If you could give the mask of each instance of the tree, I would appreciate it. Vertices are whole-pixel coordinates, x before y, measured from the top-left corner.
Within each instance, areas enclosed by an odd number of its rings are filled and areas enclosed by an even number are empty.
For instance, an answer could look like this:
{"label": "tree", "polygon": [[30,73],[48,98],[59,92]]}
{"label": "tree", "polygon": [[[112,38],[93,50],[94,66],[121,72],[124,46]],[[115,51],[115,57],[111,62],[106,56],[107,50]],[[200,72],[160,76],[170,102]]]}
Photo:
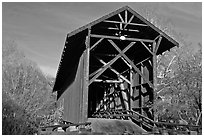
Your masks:
{"label": "tree", "polygon": [[172,21],[159,14],[158,9],[151,7],[143,7],[141,11],[144,17],[157,27],[176,40],[179,44],[179,48],[176,47],[162,54],[157,57],[157,62],[158,66],[157,68],[158,76],[157,74],[158,86],[157,85],[158,92],[155,94],[157,95],[154,108],[156,112],[155,111],[155,115],[159,115],[159,118],[165,117],[166,121],[169,119],[173,119],[177,122],[181,117],[185,120],[190,124],[198,124],[201,118],[202,112],[202,90],[201,86],[202,78],[202,63],[201,58],[202,54],[201,49],[201,45],[199,42],[199,49],[195,51],[194,49],[194,45],[187,41],[184,35],[180,33],[175,30]]}
{"label": "tree", "polygon": [[4,94],[3,93],[2,104],[2,134],[5,135],[17,135],[28,134],[32,134],[37,132],[37,129],[31,120],[30,121],[29,115],[27,115],[24,109],[16,104],[8,95]]}
{"label": "tree", "polygon": [[[168,110],[169,114],[173,116],[172,118],[177,119],[179,118],[179,114],[181,113],[181,116],[190,124],[198,124],[199,122],[202,111],[202,66],[201,55],[202,57],[201,50],[201,44],[199,44],[200,49],[196,52],[194,53],[190,46],[180,47],[177,51],[177,56],[175,53],[174,62],[170,61],[170,63],[165,63],[169,65],[166,65],[162,64],[164,69],[160,70],[159,78],[160,84],[159,86],[167,85],[167,86],[158,92],[158,96],[162,96],[171,98],[169,103],[164,102],[159,102],[158,106],[164,105],[162,106],[164,107],[157,112],[160,116],[164,110]],[[164,59],[166,62],[165,58]]]}
{"label": "tree", "polygon": [[[2,48],[3,53],[2,58],[2,94],[3,100],[6,99],[3,104],[2,110],[3,109],[8,111],[2,111],[4,116],[3,122],[3,128],[6,125],[11,127],[15,129],[15,128],[19,128],[19,125],[12,121],[22,121],[20,125],[21,128],[13,132],[13,130],[7,130],[3,133],[8,134],[33,134],[35,128],[35,132],[38,126],[39,126],[37,122],[37,117],[42,117],[46,115],[50,115],[53,114],[56,108],[56,95],[52,93],[52,86],[49,78],[45,77],[41,70],[38,68],[37,64],[26,58],[22,51],[19,50],[16,43],[9,41],[4,41]],[[22,126],[30,127],[33,132],[24,132],[24,128],[26,128]],[[8,112],[9,110],[13,116],[12,118]],[[10,106],[14,103],[15,105]]]}

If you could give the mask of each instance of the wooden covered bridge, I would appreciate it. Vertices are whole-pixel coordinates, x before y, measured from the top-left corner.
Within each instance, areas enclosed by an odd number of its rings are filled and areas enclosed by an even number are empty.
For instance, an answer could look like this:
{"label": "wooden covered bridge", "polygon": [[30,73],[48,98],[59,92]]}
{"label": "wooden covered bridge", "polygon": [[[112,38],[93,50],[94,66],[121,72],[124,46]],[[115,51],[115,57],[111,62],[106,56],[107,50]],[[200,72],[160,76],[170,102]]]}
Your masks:
{"label": "wooden covered bridge", "polygon": [[[64,48],[59,66],[53,91],[57,91],[57,95],[59,106],[64,110],[63,119],[75,123],[86,122],[90,118],[98,117],[102,118],[131,119],[133,122],[147,130],[151,130],[151,122],[154,122],[154,112],[152,108],[154,101],[154,93],[156,92],[157,80],[156,76],[157,74],[157,55],[161,54],[175,46],[178,46],[178,43],[129,7],[125,6],[86,25],[68,34],[66,39]],[[146,125],[142,123],[146,121]]]}

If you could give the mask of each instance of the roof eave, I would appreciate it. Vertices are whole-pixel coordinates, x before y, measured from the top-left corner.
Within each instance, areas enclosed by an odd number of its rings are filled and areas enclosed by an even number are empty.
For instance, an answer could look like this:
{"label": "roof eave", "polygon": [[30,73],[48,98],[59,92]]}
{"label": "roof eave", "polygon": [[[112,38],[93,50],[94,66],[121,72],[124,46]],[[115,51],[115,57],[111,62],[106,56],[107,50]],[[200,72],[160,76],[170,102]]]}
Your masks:
{"label": "roof eave", "polygon": [[104,17],[101,17],[98,19],[94,21],[92,21],[92,22],[85,25],[67,34],[67,37],[70,37],[78,33],[79,33],[79,32],[91,27],[92,26],[93,26],[101,22],[106,19],[115,15],[129,8],[128,6],[125,6],[121,8],[108,14],[103,16]]}
{"label": "roof eave", "polygon": [[171,42],[176,46],[179,46],[179,43],[175,41],[175,40],[170,37],[165,33],[154,25],[147,20],[132,9],[129,7],[126,8],[134,15],[144,22],[148,25],[153,29],[158,32],[159,32],[159,34],[163,36]]}

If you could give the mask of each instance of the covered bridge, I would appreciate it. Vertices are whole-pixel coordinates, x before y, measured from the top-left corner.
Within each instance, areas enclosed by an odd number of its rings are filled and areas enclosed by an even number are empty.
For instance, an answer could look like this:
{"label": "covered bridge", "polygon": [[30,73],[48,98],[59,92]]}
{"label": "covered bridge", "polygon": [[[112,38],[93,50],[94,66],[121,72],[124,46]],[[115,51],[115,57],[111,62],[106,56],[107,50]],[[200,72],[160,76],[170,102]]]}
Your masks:
{"label": "covered bridge", "polygon": [[156,56],[175,46],[179,46],[177,42],[156,27],[136,12],[129,7],[125,6],[86,25],[69,33],[66,39],[64,48],[59,66],[53,91],[57,91],[57,95],[59,106],[64,110],[63,118],[64,120],[77,123],[80,122],[86,122],[88,118],[90,118],[105,114],[111,116],[112,114],[112,118],[117,118],[119,117],[114,117],[117,111],[123,112],[127,114],[132,114],[136,113],[148,118],[154,120],[154,115],[151,107],[153,106],[154,98],[154,91],[156,88],[157,83],[156,76]]}

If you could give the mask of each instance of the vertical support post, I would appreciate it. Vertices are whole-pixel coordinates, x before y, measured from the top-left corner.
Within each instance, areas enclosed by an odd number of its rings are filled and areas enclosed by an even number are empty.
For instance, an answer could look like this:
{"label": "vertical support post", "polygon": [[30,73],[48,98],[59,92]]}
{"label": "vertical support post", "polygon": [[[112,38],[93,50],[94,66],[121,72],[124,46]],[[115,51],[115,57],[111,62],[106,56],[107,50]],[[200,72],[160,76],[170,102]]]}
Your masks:
{"label": "vertical support post", "polygon": [[158,116],[154,113],[156,112],[155,109],[154,104],[155,106],[156,92],[155,92],[157,89],[157,63],[156,48],[156,42],[153,42],[153,86],[154,84],[153,93],[153,113],[154,121],[158,121]]}
{"label": "vertical support post", "polygon": [[107,110],[107,101],[106,94],[107,96],[106,86],[104,86],[104,98],[103,96],[104,100],[102,101],[104,101],[103,106],[104,104],[104,110]]}
{"label": "vertical support post", "polygon": [[127,10],[125,10],[125,23],[127,23],[127,19],[128,15],[127,14]]}
{"label": "vertical support post", "polygon": [[[139,103],[138,101],[139,105],[139,112],[142,116],[143,113],[142,108],[143,104],[142,91],[142,77],[143,76],[139,75],[139,91],[138,89],[139,93]],[[142,69],[141,62],[138,66],[138,67],[142,74]]]}
{"label": "vertical support post", "polygon": [[89,65],[90,49],[90,40],[91,28],[88,28],[88,34],[86,38],[86,44],[85,42],[86,46],[85,56],[84,65],[84,73],[83,88],[82,101],[81,122],[86,122],[88,118],[88,87],[89,83],[88,85],[89,81]]}
{"label": "vertical support post", "polygon": [[[141,77],[141,114],[144,115],[143,106],[144,108],[144,97],[143,96],[144,90],[143,86],[144,82],[143,77]],[[141,69],[141,73],[144,74],[144,71],[142,63],[141,63],[140,67]]]}
{"label": "vertical support post", "polygon": [[129,95],[130,103],[129,101],[130,105],[129,103],[129,109],[132,110],[133,98],[133,76],[132,67],[130,67],[130,97]]}

